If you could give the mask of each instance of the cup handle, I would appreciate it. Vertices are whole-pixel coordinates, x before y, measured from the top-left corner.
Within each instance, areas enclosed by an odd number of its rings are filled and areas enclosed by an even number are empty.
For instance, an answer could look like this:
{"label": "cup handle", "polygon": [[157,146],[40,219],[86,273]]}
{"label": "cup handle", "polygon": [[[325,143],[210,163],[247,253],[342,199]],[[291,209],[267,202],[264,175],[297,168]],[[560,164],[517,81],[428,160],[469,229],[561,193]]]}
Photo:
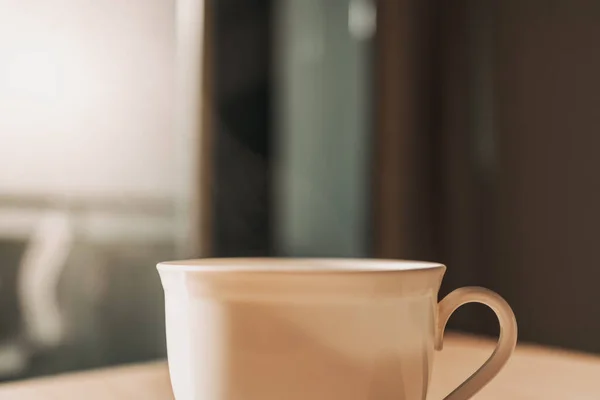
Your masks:
{"label": "cup handle", "polygon": [[481,303],[486,305],[494,311],[499,321],[500,331],[498,343],[493,353],[485,363],[479,369],[443,400],[468,400],[492,380],[505,365],[513,352],[517,341],[517,323],[512,310],[506,301],[497,294],[487,289],[478,287],[465,287],[456,290],[447,295],[438,305],[439,314],[435,342],[435,350],[443,350],[443,338],[445,327],[450,316],[457,308],[467,303]]}

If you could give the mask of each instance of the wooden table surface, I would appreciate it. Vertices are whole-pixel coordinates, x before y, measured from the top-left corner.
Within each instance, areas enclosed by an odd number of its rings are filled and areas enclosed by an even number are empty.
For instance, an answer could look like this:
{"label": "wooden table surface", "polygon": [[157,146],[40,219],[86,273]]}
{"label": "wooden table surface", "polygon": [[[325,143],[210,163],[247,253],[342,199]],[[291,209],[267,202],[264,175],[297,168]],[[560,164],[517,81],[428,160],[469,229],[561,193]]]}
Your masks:
{"label": "wooden table surface", "polygon": [[[474,397],[474,400],[600,400],[600,357],[520,344],[514,357],[495,380]],[[77,373],[0,385],[0,400],[127,400],[131,399],[158,400],[173,400],[165,362],[154,363]],[[485,360],[493,347],[492,342],[478,338],[452,335],[446,339],[445,348],[436,358],[429,400],[440,400]]]}

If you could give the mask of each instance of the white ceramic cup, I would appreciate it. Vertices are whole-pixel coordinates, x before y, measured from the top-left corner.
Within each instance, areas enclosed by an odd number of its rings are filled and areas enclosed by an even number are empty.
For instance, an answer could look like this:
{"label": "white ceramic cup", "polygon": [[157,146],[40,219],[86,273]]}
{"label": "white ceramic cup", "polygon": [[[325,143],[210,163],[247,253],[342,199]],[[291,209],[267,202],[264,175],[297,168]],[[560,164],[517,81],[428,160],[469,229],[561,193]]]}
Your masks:
{"label": "white ceramic cup", "polygon": [[445,325],[452,312],[461,305],[470,302],[484,303],[495,311],[500,323],[500,337],[496,350],[487,362],[463,384],[448,396],[445,400],[467,400],[490,381],[506,363],[515,347],[517,335],[516,321],[508,304],[496,294],[484,288],[464,288],[454,291],[438,304],[438,291],[446,266],[425,262],[357,259],[208,259],[159,263],[158,268],[165,293],[168,359],[172,385],[176,400],[425,400],[431,374],[434,350],[440,350]]}

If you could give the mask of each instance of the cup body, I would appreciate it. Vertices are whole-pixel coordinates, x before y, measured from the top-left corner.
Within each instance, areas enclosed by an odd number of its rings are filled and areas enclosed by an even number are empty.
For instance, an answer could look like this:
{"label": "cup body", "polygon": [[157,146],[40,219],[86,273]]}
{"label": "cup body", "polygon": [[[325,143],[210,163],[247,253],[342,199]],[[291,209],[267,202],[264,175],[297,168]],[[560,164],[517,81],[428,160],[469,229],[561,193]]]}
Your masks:
{"label": "cup body", "polygon": [[445,269],[441,264],[401,261],[329,259],[206,259],[193,261],[161,263],[158,267],[165,293],[168,359],[173,390],[177,400],[332,400],[421,400],[425,398],[432,367],[437,309],[437,294]]}

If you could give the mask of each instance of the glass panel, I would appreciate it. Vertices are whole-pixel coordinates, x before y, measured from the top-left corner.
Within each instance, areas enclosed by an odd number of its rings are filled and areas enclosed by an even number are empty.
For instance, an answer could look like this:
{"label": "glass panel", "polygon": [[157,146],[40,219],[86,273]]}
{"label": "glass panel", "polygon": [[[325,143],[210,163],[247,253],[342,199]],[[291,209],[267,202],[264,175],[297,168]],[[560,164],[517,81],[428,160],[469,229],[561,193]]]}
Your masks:
{"label": "glass panel", "polygon": [[368,251],[368,167],[370,147],[370,63],[371,39],[374,29],[374,6],[369,0],[283,0],[277,2],[276,56],[277,80],[275,105],[277,132],[277,162],[275,166],[277,190],[278,220],[278,250],[285,255],[304,256],[366,256]]}

